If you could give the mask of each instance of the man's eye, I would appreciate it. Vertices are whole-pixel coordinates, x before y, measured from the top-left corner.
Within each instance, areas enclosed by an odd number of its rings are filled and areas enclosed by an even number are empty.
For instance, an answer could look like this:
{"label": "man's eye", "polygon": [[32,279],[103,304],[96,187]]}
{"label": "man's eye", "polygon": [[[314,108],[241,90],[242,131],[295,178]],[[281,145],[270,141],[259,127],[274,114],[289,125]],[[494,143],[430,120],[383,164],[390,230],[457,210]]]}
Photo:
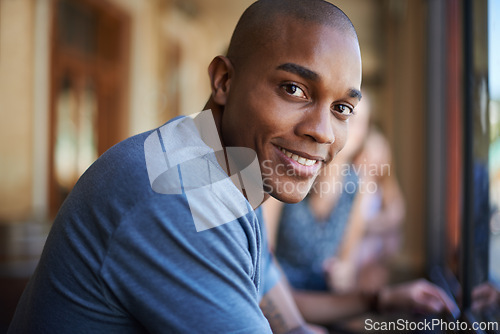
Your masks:
{"label": "man's eye", "polygon": [[345,105],[341,104],[333,106],[333,109],[343,115],[349,115],[353,114],[354,111],[352,107]]}
{"label": "man's eye", "polygon": [[301,88],[296,85],[292,84],[286,84],[282,86],[286,93],[296,97],[305,99],[307,98],[304,92]]}

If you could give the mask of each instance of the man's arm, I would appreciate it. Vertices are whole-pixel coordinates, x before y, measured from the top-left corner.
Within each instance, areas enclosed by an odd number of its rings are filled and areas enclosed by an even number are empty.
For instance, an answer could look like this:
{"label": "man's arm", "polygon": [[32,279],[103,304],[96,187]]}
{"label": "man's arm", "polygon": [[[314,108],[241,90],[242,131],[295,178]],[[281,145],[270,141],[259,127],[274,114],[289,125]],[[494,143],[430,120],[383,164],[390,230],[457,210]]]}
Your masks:
{"label": "man's arm", "polygon": [[306,324],[296,305],[286,278],[282,276],[281,280],[276,283],[274,287],[269,290],[263,297],[260,303],[260,308],[269,322],[272,331],[276,334],[285,333],[289,334],[316,333],[327,333],[327,331],[323,328]]}

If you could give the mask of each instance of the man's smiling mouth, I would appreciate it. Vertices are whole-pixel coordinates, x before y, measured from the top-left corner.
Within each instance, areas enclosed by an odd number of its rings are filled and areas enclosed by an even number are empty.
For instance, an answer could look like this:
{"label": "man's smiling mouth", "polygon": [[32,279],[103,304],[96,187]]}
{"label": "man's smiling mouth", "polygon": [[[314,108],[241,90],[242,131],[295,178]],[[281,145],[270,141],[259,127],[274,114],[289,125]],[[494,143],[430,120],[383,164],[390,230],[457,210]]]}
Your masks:
{"label": "man's smiling mouth", "polygon": [[311,166],[315,164],[319,160],[312,160],[298,155],[288,151],[285,149],[281,147],[279,147],[280,151],[288,157],[300,164],[304,166]]}

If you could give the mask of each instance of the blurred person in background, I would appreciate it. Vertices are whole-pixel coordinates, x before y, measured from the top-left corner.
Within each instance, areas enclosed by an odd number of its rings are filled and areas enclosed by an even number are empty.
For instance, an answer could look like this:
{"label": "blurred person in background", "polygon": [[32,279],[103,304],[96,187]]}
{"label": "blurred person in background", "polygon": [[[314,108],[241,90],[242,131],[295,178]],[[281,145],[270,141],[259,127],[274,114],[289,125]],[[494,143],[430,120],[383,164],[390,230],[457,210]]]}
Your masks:
{"label": "blurred person in background", "polygon": [[356,115],[350,119],[349,141],[333,162],[317,179],[306,199],[296,204],[285,204],[273,199],[264,203],[264,214],[272,249],[293,290],[293,296],[306,321],[321,324],[330,324],[352,316],[371,311],[403,310],[434,314],[442,312],[457,312],[456,306],[443,290],[423,279],[392,286],[388,285],[389,275],[386,258],[397,253],[399,242],[399,228],[404,217],[404,202],[395,177],[390,173],[391,153],[387,142],[381,133],[370,126],[370,101],[365,92],[363,100],[356,109]]}

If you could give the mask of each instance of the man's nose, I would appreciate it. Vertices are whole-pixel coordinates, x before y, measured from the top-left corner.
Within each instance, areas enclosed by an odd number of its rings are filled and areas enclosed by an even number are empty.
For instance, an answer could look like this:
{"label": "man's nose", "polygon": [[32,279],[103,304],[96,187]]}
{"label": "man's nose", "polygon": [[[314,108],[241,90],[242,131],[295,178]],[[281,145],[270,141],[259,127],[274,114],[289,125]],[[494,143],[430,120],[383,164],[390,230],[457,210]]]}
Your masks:
{"label": "man's nose", "polygon": [[335,141],[335,133],[332,120],[333,116],[330,109],[330,106],[322,106],[318,105],[318,106],[305,112],[303,118],[297,127],[298,135],[305,136],[312,138],[316,142],[322,144],[333,144]]}

